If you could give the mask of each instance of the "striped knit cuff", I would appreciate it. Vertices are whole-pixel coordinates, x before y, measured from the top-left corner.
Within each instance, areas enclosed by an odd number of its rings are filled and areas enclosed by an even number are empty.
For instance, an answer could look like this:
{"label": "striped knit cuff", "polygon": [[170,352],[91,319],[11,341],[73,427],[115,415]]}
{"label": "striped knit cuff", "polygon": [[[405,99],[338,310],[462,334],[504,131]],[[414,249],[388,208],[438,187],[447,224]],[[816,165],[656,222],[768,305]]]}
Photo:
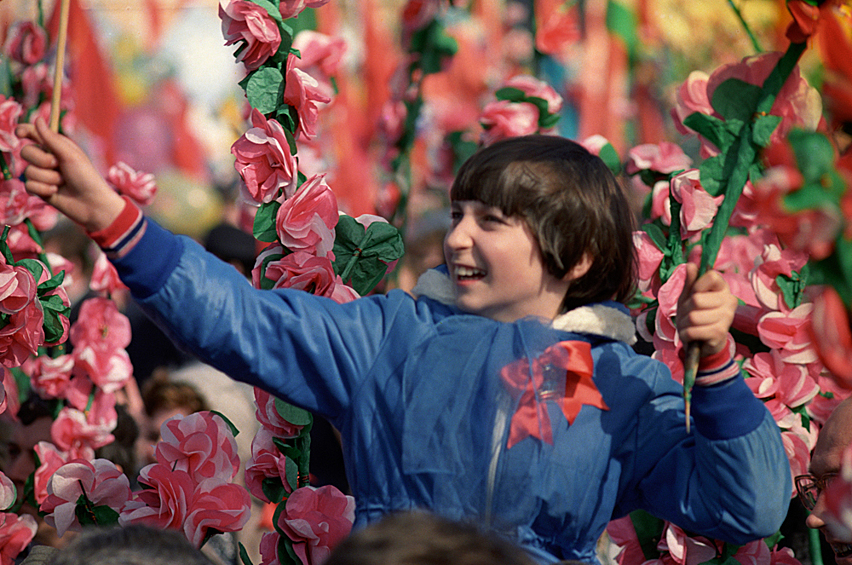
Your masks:
{"label": "striped knit cuff", "polygon": [[727,341],[727,345],[720,351],[712,355],[707,356],[700,359],[695,384],[698,386],[711,386],[726,381],[735,377],[740,374],[740,366],[734,361],[735,343],[733,338],[729,333]]}
{"label": "striped knit cuff", "polygon": [[129,198],[124,196],[125,204],[123,210],[111,225],[103,229],[88,234],[110,259],[115,259],[123,257],[132,249],[145,233],[147,226],[147,222],[141,211]]}

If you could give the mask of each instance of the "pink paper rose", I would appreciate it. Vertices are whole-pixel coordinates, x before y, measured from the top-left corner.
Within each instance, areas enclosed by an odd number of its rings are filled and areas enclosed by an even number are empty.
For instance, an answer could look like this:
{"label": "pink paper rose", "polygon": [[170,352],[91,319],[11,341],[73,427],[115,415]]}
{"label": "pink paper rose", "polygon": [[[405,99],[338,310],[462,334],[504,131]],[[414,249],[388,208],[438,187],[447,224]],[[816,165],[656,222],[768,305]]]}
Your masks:
{"label": "pink paper rose", "polygon": [[125,349],[119,349],[108,351],[99,351],[92,347],[86,347],[78,348],[73,351],[74,365],[74,374],[87,377],[102,390],[107,393],[112,393],[124,388],[133,376],[133,369],[129,355]]}
{"label": "pink paper rose", "polygon": [[128,478],[113,462],[105,459],[96,459],[92,461],[77,459],[64,465],[53,474],[47,486],[48,497],[41,505],[40,509],[47,514],[45,520],[48,525],[55,527],[60,538],[67,531],[80,531],[82,527],[76,515],[77,501],[82,495],[86,496],[93,506],[108,506],[118,513],[131,496],[131,491]]}
{"label": "pink paper rose", "polygon": [[293,549],[303,565],[319,565],[328,558],[332,549],[350,533],[354,517],[355,501],[351,496],[347,496],[332,486],[316,487],[303,487],[293,492],[287,500],[284,512],[279,517],[278,526],[293,543]]}
{"label": "pink paper rose", "polygon": [[316,128],[320,105],[329,103],[332,99],[324,90],[316,79],[296,66],[298,59],[292,52],[288,57],[285,81],[285,89],[283,97],[284,102],[294,107],[298,114],[298,125],[295,136],[311,140],[316,136]]}
{"label": "pink paper rose", "polygon": [[803,365],[788,363],[783,360],[778,350],[773,350],[768,353],[760,352],[744,362],[743,368],[752,378],[746,379],[747,383],[758,398],[776,397],[789,408],[796,408],[809,402],[820,392],[817,384]]}
{"label": "pink paper rose", "polygon": [[40,346],[44,344],[45,338],[43,327],[44,317],[43,311],[38,302],[34,300],[21,310],[11,315],[7,324],[0,331],[0,365],[9,368],[20,366],[30,355],[36,355]]}
{"label": "pink paper rose", "polygon": [[322,257],[327,257],[332,250],[335,236],[334,232],[339,216],[336,197],[325,181],[325,174],[313,176],[303,183],[292,197],[284,201],[278,211],[276,218],[276,228],[278,236],[283,245],[293,251],[304,251]]}
{"label": "pink paper rose", "polygon": [[273,441],[274,433],[262,426],[252,441],[252,456],[245,469],[245,481],[246,487],[253,496],[265,502],[271,502],[263,491],[262,485],[264,478],[278,478],[287,492],[291,492],[286,471],[286,458],[282,455]]}
{"label": "pink paper rose", "polygon": [[34,496],[39,505],[48,497],[48,484],[51,478],[56,471],[71,460],[70,455],[66,452],[58,450],[54,444],[46,441],[40,441],[34,448],[41,464],[35,471],[34,476]]}
{"label": "pink paper rose", "polygon": [[18,313],[32,303],[36,296],[37,284],[31,272],[23,266],[11,266],[5,263],[5,260],[0,259],[0,313],[9,314]]}
{"label": "pink paper rose", "polygon": [[70,334],[71,342],[75,348],[84,347],[90,347],[98,351],[112,351],[126,348],[130,342],[130,324],[128,318],[120,313],[115,302],[106,298],[96,297],[87,300],[82,304],[77,322],[71,327]]}
{"label": "pink paper rose", "polygon": [[10,479],[0,470],[0,512],[8,509],[15,503],[17,496],[17,490],[14,482]]}
{"label": "pink paper rose", "polygon": [[733,557],[737,561],[742,565],[770,565],[771,559],[770,551],[765,541],[761,540],[755,540],[744,545],[737,550]]}
{"label": "pink paper rose", "polygon": [[667,174],[682,170],[688,169],[693,160],[685,154],[679,145],[665,141],[658,144],[643,144],[629,149],[625,169],[626,173],[632,175],[644,170],[651,170],[663,174]]}
{"label": "pink paper rose", "polygon": [[808,261],[808,257],[806,253],[792,249],[781,249],[776,245],[767,245],[763,250],[760,256],[756,261],[756,265],[749,274],[755,295],[762,305],[766,308],[774,310],[790,311],[783,298],[783,294],[777,282],[779,276],[791,277],[794,271],[799,272]]}
{"label": "pink paper rose", "polygon": [[247,0],[220,0],[219,7],[219,16],[222,21],[222,32],[228,46],[240,42],[245,42],[238,50],[237,61],[243,63],[248,71],[256,70],[270,57],[277,53],[281,43],[281,35],[277,24],[264,7]]}
{"label": "pink paper rose", "polygon": [[5,152],[11,152],[18,146],[20,142],[14,132],[19,120],[23,113],[23,109],[20,103],[11,98],[7,99],[4,95],[0,94],[0,151]]}
{"label": "pink paper rose", "polygon": [[484,129],[481,140],[484,145],[488,145],[496,141],[507,138],[532,134],[538,132],[539,109],[535,106],[526,102],[511,102],[504,99],[487,103],[480,115],[479,120]]}
{"label": "pink paper rose", "polygon": [[90,411],[86,412],[66,406],[62,409],[51,427],[51,436],[58,448],[72,453],[79,457],[91,459],[95,449],[111,443],[115,439],[111,432],[115,428],[117,420],[117,414],[115,410],[115,398],[111,395],[100,393],[95,395]]}
{"label": "pink paper rose", "polygon": [[248,491],[240,485],[232,483],[216,478],[202,480],[197,486],[183,526],[183,533],[195,547],[200,547],[210,529],[219,532],[237,532],[243,529],[250,515],[251,501]]}
{"label": "pink paper rose", "polygon": [[557,114],[562,110],[563,100],[561,96],[547,83],[535,77],[528,75],[518,75],[505,82],[504,87],[515,88],[521,90],[528,97],[534,97],[544,99],[547,103],[547,112],[551,114]]}
{"label": "pink paper rose", "polygon": [[810,338],[809,328],[811,311],[813,310],[813,304],[805,303],[788,312],[770,312],[764,315],[758,323],[758,334],[762,342],[772,348],[779,349],[782,357],[786,362],[806,364],[814,362],[817,358],[815,350]]}
{"label": "pink paper rose", "polygon": [[287,421],[281,416],[276,407],[276,398],[260,388],[254,387],[254,393],[256,408],[256,416],[261,425],[270,431],[274,436],[284,438],[296,438],[300,433],[303,426],[296,426]]}
{"label": "pink paper rose", "polygon": [[222,418],[208,411],[203,411],[184,416],[175,416],[164,422],[161,428],[161,441],[157,444],[155,454],[158,462],[172,469],[185,471],[198,482],[208,478],[219,478],[227,482],[235,477],[240,467],[239,457],[234,436]]}
{"label": "pink paper rose", "polygon": [[102,251],[95,260],[90,279],[89,288],[96,292],[104,292],[110,295],[128,288],[121,281],[115,268]]}
{"label": "pink paper rose", "polygon": [[118,193],[127,196],[137,203],[144,206],[150,204],[156,195],[157,189],[155,178],[153,174],[137,171],[124,162],[118,162],[109,169],[106,179],[112,184]]}
{"label": "pink paper rose", "polygon": [[268,120],[256,109],[252,109],[251,115],[252,127],[247,131],[232,145],[231,152],[236,157],[235,168],[242,178],[246,190],[253,200],[259,203],[269,203],[277,197],[282,190],[286,199],[295,192],[297,175],[297,164],[295,156],[291,154],[290,146],[283,128],[275,119]]}
{"label": "pink paper rose", "polygon": [[319,257],[303,251],[298,251],[283,257],[279,260],[269,262],[263,276],[270,280],[276,281],[273,288],[290,288],[308,291],[319,296],[326,296],[339,303],[347,302],[359,296],[355,291],[343,283],[339,276],[335,276],[331,261],[326,257]]}
{"label": "pink paper rose", "polygon": [[65,354],[52,358],[45,355],[41,355],[35,358],[30,374],[31,384],[35,391],[48,398],[62,398],[69,385],[74,364],[73,356]]}
{"label": "pink paper rose", "polygon": [[329,0],[282,0],[279,6],[279,10],[282,18],[287,19],[297,17],[306,8],[318,8],[327,4]]}
{"label": "pink paper rose", "polygon": [[196,486],[196,483],[186,471],[173,470],[163,465],[155,463],[142,468],[138,480],[143,489],[132,495],[120,512],[119,522],[122,526],[137,523],[145,524],[154,527],[181,531],[190,510]]}
{"label": "pink paper rose", "polygon": [[17,178],[0,181],[0,220],[3,224],[10,225],[17,225],[21,223],[31,215],[38,206],[44,207],[44,202],[39,198],[35,200],[27,193],[23,182]]}
{"label": "pink paper rose", "polygon": [[346,41],[341,37],[324,34],[312,30],[306,29],[299,32],[293,40],[293,48],[299,50],[302,56],[295,61],[295,66],[307,72],[313,68],[317,68],[326,77],[330,77],[336,74],[346,49]]}
{"label": "pink paper rose", "polygon": [[[790,464],[791,475],[791,479],[799,475],[808,473],[808,469],[810,460],[810,453],[811,449],[803,436],[793,431],[787,430],[783,430],[781,434],[783,445]],[[795,483],[794,482],[790,494],[791,498],[796,495]]]}
{"label": "pink paper rose", "polygon": [[662,551],[667,551],[674,562],[679,565],[698,565],[716,557],[718,549],[714,541],[702,536],[689,536],[680,528],[671,523],[667,523],[657,548]]}
{"label": "pink paper rose", "polygon": [[33,539],[37,531],[37,526],[35,518],[29,514],[23,515],[19,515],[11,513],[0,513],[0,565],[12,565],[16,562],[15,558],[26,548]]}
{"label": "pink paper rose", "polygon": [[852,390],[852,326],[849,313],[836,290],[831,287],[821,287],[813,302],[812,320],[809,329],[811,333],[812,341],[822,362],[829,371],[837,385],[848,390]]}
{"label": "pink paper rose", "polygon": [[632,522],[629,516],[610,521],[607,526],[606,531],[612,543],[620,548],[615,557],[616,562],[620,565],[642,565],[645,561],[639,540]]}
{"label": "pink paper rose", "polygon": [[684,237],[695,235],[711,225],[717,210],[722,201],[724,196],[713,197],[704,189],[700,182],[698,169],[690,169],[673,177],[671,181],[671,195],[682,204],[680,214],[681,232]]}
{"label": "pink paper rose", "polygon": [[659,280],[659,268],[664,256],[663,252],[656,246],[648,234],[643,231],[633,232],[633,241],[637,252],[638,262],[638,285],[642,291],[649,291]]}
{"label": "pink paper rose", "polygon": [[43,59],[46,53],[48,39],[46,31],[32,21],[16,22],[9,31],[5,46],[5,53],[13,60],[24,65],[34,65]]}

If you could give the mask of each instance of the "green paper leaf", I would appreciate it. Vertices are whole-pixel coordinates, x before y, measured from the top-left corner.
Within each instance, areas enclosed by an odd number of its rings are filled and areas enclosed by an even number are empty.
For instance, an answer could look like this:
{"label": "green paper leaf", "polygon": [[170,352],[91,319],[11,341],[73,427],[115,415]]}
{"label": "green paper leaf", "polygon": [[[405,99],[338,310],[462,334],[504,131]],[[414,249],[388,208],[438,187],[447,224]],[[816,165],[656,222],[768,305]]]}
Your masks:
{"label": "green paper leaf", "polygon": [[33,276],[36,281],[40,279],[42,274],[44,270],[44,266],[41,262],[34,259],[22,259],[14,264],[17,266],[22,266],[26,268]]}
{"label": "green paper leaf", "polygon": [[740,79],[730,78],[720,84],[714,91],[712,96],[711,105],[717,113],[721,115],[726,121],[737,120],[745,123],[751,121],[761,96],[762,87],[750,84]]}
{"label": "green paper leaf", "polygon": [[[279,260],[286,255],[283,253],[270,253],[263,258],[260,268],[260,273],[265,273],[268,265],[270,262]],[[261,277],[260,284],[261,289],[266,290],[272,289],[277,281],[269,279],[265,275]]]}
{"label": "green paper leaf", "polygon": [[234,437],[238,436],[240,432],[239,430],[229,418],[222,413],[216,410],[210,410],[211,413],[221,418],[225,423]]}
{"label": "green paper leaf", "polygon": [[663,520],[660,519],[642,510],[636,510],[629,514],[630,518],[635,530],[641,548],[646,561],[659,558],[660,554],[657,548],[663,529]]}
{"label": "green paper leaf", "polygon": [[752,140],[754,144],[760,147],[765,147],[769,145],[772,134],[783,119],[781,117],[773,115],[759,115],[754,121],[752,136]]}
{"label": "green paper leaf", "polygon": [[281,535],[279,539],[278,550],[279,565],[302,565],[301,561],[296,554],[293,546],[293,542],[285,535]]}
{"label": "green paper leaf", "polygon": [[829,171],[834,170],[835,158],[835,150],[830,140],[821,133],[805,131],[800,129],[792,129],[788,135],[788,140],[793,150],[799,170],[807,182],[818,182]]}
{"label": "green paper leaf", "polygon": [[242,565],[253,565],[245,547],[242,542],[238,542],[239,556]]}
{"label": "green paper leaf", "polygon": [[657,224],[651,223],[647,223],[642,225],[640,229],[646,233],[651,239],[655,246],[662,251],[666,250],[667,246],[667,237],[661,228]]}
{"label": "green paper leaf", "polygon": [[261,488],[264,495],[271,503],[276,504],[280,503],[287,496],[288,490],[283,485],[281,479],[278,477],[265,477],[261,482]]}
{"label": "green paper leaf", "polygon": [[264,8],[268,13],[270,17],[280,24],[284,21],[278,8],[275,4],[269,0],[252,0],[253,3],[259,6]]}
{"label": "green paper leaf", "polygon": [[495,93],[495,97],[499,100],[505,100],[513,102],[518,102],[525,101],[526,95],[522,90],[512,87],[504,87],[499,89]]}
{"label": "green paper leaf", "polygon": [[253,236],[259,241],[270,243],[277,241],[277,234],[275,224],[275,220],[281,204],[274,200],[270,202],[261,204],[256,213],[253,228]]}
{"label": "green paper leaf", "polygon": [[310,412],[292,405],[283,401],[278,398],[275,398],[275,407],[281,418],[293,425],[298,426],[307,426],[313,422],[313,418]]}
{"label": "green paper leaf", "polygon": [[[615,176],[619,175],[622,170],[622,164],[619,156],[613,145],[608,142],[600,149],[598,156],[606,165]],[[641,171],[640,175],[643,173],[646,171]],[[652,184],[648,186],[654,186]]]}
{"label": "green paper leaf", "polygon": [[683,121],[684,126],[695,131],[712,143],[723,153],[732,143],[743,123],[739,121],[732,123],[726,122],[715,117],[696,112],[686,117]]}
{"label": "green paper leaf", "polygon": [[388,264],[402,257],[404,250],[403,241],[398,229],[385,222],[374,222],[366,229],[351,216],[341,215],[335,230],[336,235],[333,251],[335,255],[334,268],[336,274],[340,275],[343,281],[351,286],[362,296],[370,292],[387,272]]}
{"label": "green paper leaf", "polygon": [[540,111],[538,125],[540,129],[546,130],[555,127],[561,118],[560,114],[548,113],[541,113]]}
{"label": "green paper leaf", "polygon": [[283,75],[279,69],[274,67],[262,67],[249,76],[245,87],[246,95],[251,106],[259,111],[263,114],[270,114],[276,111],[282,99],[285,85]]}
{"label": "green paper leaf", "polygon": [[42,295],[58,287],[63,283],[65,276],[65,271],[63,270],[58,273],[51,278],[45,281],[38,285],[37,289],[39,294]]}
{"label": "green paper leaf", "polygon": [[725,186],[723,154],[720,154],[704,160],[699,167],[699,176],[701,185],[707,193],[714,197],[723,194]]}

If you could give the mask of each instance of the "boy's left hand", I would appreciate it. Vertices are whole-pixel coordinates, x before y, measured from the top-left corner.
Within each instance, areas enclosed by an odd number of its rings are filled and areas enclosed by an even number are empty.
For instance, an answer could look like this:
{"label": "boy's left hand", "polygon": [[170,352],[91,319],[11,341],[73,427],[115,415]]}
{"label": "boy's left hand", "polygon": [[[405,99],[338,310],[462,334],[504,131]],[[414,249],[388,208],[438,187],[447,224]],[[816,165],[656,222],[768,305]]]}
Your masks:
{"label": "boy's left hand", "polygon": [[700,356],[705,357],[717,353],[726,347],[728,335],[738,303],[737,299],[731,292],[726,282],[717,271],[709,271],[699,278],[697,264],[687,264],[684,288],[678,301],[677,326],[680,339],[685,343],[700,342]]}

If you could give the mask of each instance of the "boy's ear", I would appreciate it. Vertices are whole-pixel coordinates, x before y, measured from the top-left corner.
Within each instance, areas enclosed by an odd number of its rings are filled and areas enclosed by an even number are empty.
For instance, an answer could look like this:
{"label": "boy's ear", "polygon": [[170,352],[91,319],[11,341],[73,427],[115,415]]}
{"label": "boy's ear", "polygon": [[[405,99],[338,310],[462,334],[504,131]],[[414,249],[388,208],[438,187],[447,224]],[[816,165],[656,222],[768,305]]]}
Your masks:
{"label": "boy's ear", "polygon": [[578,279],[585,275],[589,270],[593,263],[592,259],[588,253],[584,253],[580,260],[562,277],[563,281],[567,282]]}

